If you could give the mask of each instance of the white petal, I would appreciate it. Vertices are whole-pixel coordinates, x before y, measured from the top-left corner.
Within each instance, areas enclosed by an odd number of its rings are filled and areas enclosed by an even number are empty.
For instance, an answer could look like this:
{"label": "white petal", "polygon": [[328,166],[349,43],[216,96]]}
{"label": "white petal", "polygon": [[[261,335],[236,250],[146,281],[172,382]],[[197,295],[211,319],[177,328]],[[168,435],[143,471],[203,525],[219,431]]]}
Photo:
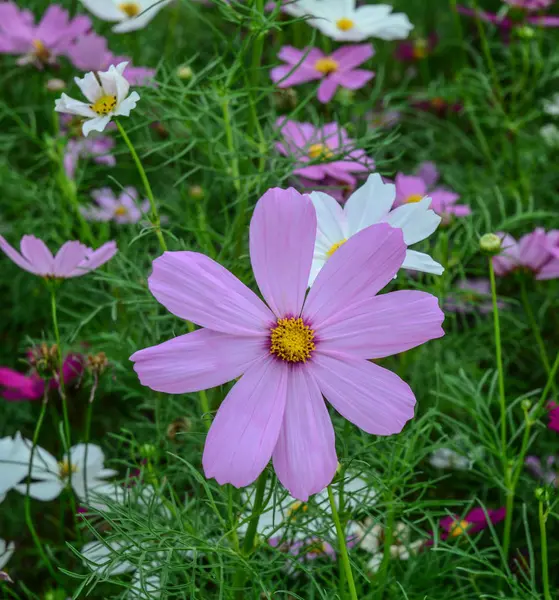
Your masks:
{"label": "white petal", "polygon": [[117,541],[100,542],[96,541],[88,543],[82,548],[81,553],[84,558],[84,562],[85,566],[94,572],[104,575],[116,575],[134,571],[136,567],[128,561],[123,559],[126,543],[117,540]]}
{"label": "white petal", "polygon": [[99,82],[97,78],[93,72],[89,72],[81,79],[75,76],[74,80],[84,95],[90,103],[94,103],[103,95],[103,91]]}
{"label": "white petal", "polygon": [[87,120],[83,123],[82,130],[84,136],[87,137],[91,131],[95,131],[102,132],[107,126],[111,119],[111,115],[99,116],[96,115],[95,117]]}
{"label": "white petal", "polygon": [[150,600],[153,598],[159,598],[161,593],[161,587],[160,576],[157,574],[150,574],[144,569],[137,570],[132,578],[132,586],[127,594],[127,598],[137,600]]}
{"label": "white petal", "polygon": [[352,235],[363,229],[381,221],[389,212],[395,200],[396,193],[394,184],[387,184],[383,182],[381,176],[377,173],[370,175],[364,185],[353,193],[347,201],[344,209],[348,222],[349,234]]}
{"label": "white petal", "polygon": [[150,0],[149,2],[141,1],[142,11],[138,16],[124,20],[120,23],[114,26],[112,30],[116,33],[123,33],[144,28],[158,13],[163,8],[173,0],[166,0],[159,2],[156,0]]}
{"label": "white petal", "polygon": [[406,256],[402,265],[403,268],[420,271],[433,274],[440,275],[444,272],[444,268],[427,254],[408,249],[406,252]]}
{"label": "white petal", "polygon": [[112,22],[121,20],[123,17],[123,13],[117,6],[114,0],[81,0],[82,4],[94,15],[99,18],[106,21]]}
{"label": "white petal", "polygon": [[[65,487],[63,483],[60,479],[53,479],[51,480],[45,480],[38,482],[31,483],[29,487],[29,496],[32,498],[43,501],[50,501],[58,497]],[[27,495],[27,484],[20,484],[14,488],[23,495]]]}
{"label": "white petal", "polygon": [[398,207],[389,213],[385,219],[391,226],[402,229],[404,236],[404,241],[408,246],[425,239],[436,230],[441,221],[441,217],[432,210],[430,210],[431,198],[425,197],[420,202],[406,204]]}
{"label": "white petal", "polygon": [[135,108],[137,103],[140,99],[139,94],[134,90],[130,95],[117,106],[113,114],[116,116],[129,116],[131,111]]}
{"label": "white petal", "polygon": [[310,288],[313,284],[320,271],[323,267],[326,262],[326,258],[319,257],[317,258],[313,258],[313,260],[309,277],[309,281],[308,285]]}
{"label": "white petal", "polygon": [[0,538],[0,569],[1,571],[8,562],[13,554],[16,545],[12,542],[8,543],[4,540]]}
{"label": "white petal", "polygon": [[90,108],[89,104],[71,98],[64,93],[62,93],[61,97],[55,101],[55,111],[57,112],[93,118],[98,115]]}
{"label": "white petal", "polygon": [[348,232],[343,209],[337,201],[327,194],[323,192],[311,192],[310,197],[316,210],[317,218],[317,237],[321,236],[330,247],[334,244],[346,239]]}

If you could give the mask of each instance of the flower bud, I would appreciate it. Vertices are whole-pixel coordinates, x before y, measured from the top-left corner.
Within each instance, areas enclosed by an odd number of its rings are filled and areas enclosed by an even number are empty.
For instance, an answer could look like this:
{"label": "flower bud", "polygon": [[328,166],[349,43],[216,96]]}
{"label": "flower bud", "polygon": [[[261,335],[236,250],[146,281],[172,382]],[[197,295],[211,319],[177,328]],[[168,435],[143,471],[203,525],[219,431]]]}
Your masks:
{"label": "flower bud", "polygon": [[65,89],[66,89],[66,83],[64,80],[57,78],[52,78],[47,81],[45,86],[48,91],[55,92],[59,92]]}
{"label": "flower bud", "polygon": [[199,200],[203,199],[205,194],[204,189],[199,185],[193,185],[189,187],[188,192],[190,197],[194,199]]}
{"label": "flower bud", "polygon": [[535,494],[536,498],[539,502],[548,502],[549,500],[549,492],[544,488],[540,487],[535,490]]}
{"label": "flower bud", "polygon": [[533,39],[535,35],[536,32],[535,32],[534,28],[525,25],[515,29],[515,32],[516,36],[522,39]]}
{"label": "flower bud", "polygon": [[479,246],[482,253],[490,255],[496,255],[500,253],[501,247],[501,239],[495,234],[491,233],[487,233],[482,236],[479,241]]}
{"label": "flower bud", "polygon": [[148,459],[153,458],[157,455],[157,449],[153,444],[145,443],[140,446],[139,451],[140,455],[144,458]]}
{"label": "flower bud", "polygon": [[528,412],[532,406],[532,404],[531,400],[526,398],[527,399],[522,400],[521,405],[522,410],[526,412]]}
{"label": "flower bud", "polygon": [[183,80],[187,80],[192,78],[194,74],[194,73],[191,67],[187,65],[182,65],[177,68],[176,73],[179,79]]}

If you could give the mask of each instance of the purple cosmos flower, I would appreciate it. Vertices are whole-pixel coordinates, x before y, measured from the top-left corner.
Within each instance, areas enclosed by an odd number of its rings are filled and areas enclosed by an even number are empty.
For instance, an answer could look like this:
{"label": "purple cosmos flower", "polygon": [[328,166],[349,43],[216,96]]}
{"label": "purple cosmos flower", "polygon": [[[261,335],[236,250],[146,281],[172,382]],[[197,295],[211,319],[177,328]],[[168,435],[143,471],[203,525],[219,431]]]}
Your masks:
{"label": "purple cosmos flower", "polygon": [[394,57],[398,60],[404,62],[415,62],[424,59],[433,53],[438,43],[438,37],[436,33],[432,32],[427,38],[423,38],[419,37],[411,40],[407,40],[399,43],[394,53]]}
{"label": "purple cosmos flower", "polygon": [[206,476],[241,488],[255,481],[272,457],[277,475],[292,496],[304,502],[331,482],[338,468],[334,431],[323,396],[347,419],[372,435],[397,434],[414,414],[414,393],[397,375],[367,360],[392,355],[444,335],[441,326],[443,315],[434,296],[420,291],[404,291],[375,295],[393,279],[405,259],[406,248],[401,231],[386,224],[374,225],[355,234],[330,257],[305,298],[313,256],[317,227],[316,213],[310,198],[292,190],[275,189],[268,190],[256,205],[250,225],[250,253],[254,276],[266,303],[228,271],[207,256],[194,252],[167,252],[154,261],[148,287],[157,300],[178,317],[200,325],[202,329],[136,352],[131,358],[142,384],[160,392],[182,394],[213,387],[240,377],[219,408],[206,439],[202,462]]}
{"label": "purple cosmos flower", "polygon": [[464,534],[472,535],[488,527],[489,523],[495,524],[504,520],[506,513],[505,506],[495,510],[489,509],[485,510],[479,507],[471,510],[466,516],[461,519],[459,515],[444,517],[439,523],[444,532],[440,536],[442,540],[460,536]]}
{"label": "purple cosmos flower", "polygon": [[0,53],[20,55],[19,65],[33,64],[40,69],[45,65],[54,63],[59,55],[65,54],[73,41],[91,28],[91,20],[85,16],[80,16],[70,19],[67,11],[60,6],[55,4],[48,7],[39,23],[35,26],[33,14],[29,11],[20,9],[14,2],[0,2]]}
{"label": "purple cosmos flower", "polygon": [[91,249],[77,241],[66,241],[54,257],[43,241],[32,235],[23,235],[20,244],[21,254],[17,251],[6,241],[4,237],[0,235],[0,249],[19,267],[33,274],[48,278],[60,279],[71,278],[83,275],[98,268],[112,258],[117,252],[116,242],[112,241],[104,244],[96,250]]}
{"label": "purple cosmos flower", "polygon": [[559,16],[545,15],[530,15],[530,11],[540,10],[547,7],[537,0],[510,0],[506,3],[510,5],[524,10],[517,13],[503,15],[470,8],[459,5],[457,7],[458,12],[464,15],[478,18],[483,21],[490,23],[498,27],[502,34],[507,38],[512,30],[516,27],[526,25],[530,26],[553,27],[559,27]]}
{"label": "purple cosmos flower", "polygon": [[[0,396],[9,401],[32,401],[37,400],[43,397],[45,389],[45,381],[39,374],[35,366],[33,366],[29,374],[25,375],[9,368],[5,367],[0,367]],[[62,370],[65,384],[69,384],[81,376],[84,368],[84,359],[82,355],[74,353],[70,353],[65,357]],[[38,349],[33,349],[28,352],[31,366],[35,364]],[[59,381],[55,378],[51,378],[48,384],[50,389],[58,389],[59,385]]]}
{"label": "purple cosmos flower", "polygon": [[293,173],[315,181],[320,181],[329,176],[354,187],[358,181],[352,173],[367,173],[374,168],[374,161],[365,155],[365,151],[355,149],[355,142],[349,138],[345,129],[340,127],[337,123],[329,123],[318,129],[309,123],[301,123],[281,117],[276,123],[283,139],[275,146],[282,155],[295,157],[296,167]]}
{"label": "purple cosmos flower", "polygon": [[357,44],[350,46],[342,46],[329,55],[325,55],[322,51],[316,48],[307,48],[300,50],[290,46],[284,46],[280,51],[278,57],[288,64],[272,68],[271,73],[271,79],[281,88],[294,86],[311,81],[322,80],[318,89],[317,98],[322,103],[327,103],[333,98],[338,86],[352,90],[360,89],[374,77],[375,73],[371,71],[356,68],[374,55],[374,50],[372,44]]}
{"label": "purple cosmos flower", "polygon": [[559,487],[559,474],[556,469],[559,467],[559,457],[555,456],[548,456],[545,462],[545,466],[542,466],[542,461],[537,456],[528,456],[525,460],[525,465],[532,473],[535,477],[549,485],[556,487]]}
{"label": "purple cosmos flower", "polygon": [[559,433],[559,405],[553,402],[549,402],[549,411],[548,415],[550,420],[547,427]]}
{"label": "purple cosmos flower", "polygon": [[557,253],[559,238],[559,230],[552,230],[546,233],[543,228],[537,228],[532,232],[525,235],[517,242],[511,235],[500,232],[496,234],[501,238],[501,253],[492,259],[496,275],[503,276],[518,270],[525,270],[533,273],[538,281],[559,278],[559,257]]}
{"label": "purple cosmos flower", "polygon": [[432,199],[431,205],[431,209],[443,217],[443,223],[447,223],[453,215],[457,217],[463,217],[471,214],[471,210],[469,206],[456,203],[460,196],[456,193],[443,187],[433,188],[439,178],[439,174],[434,163],[427,162],[420,165],[416,175],[406,175],[402,173],[398,173],[395,180],[396,186],[396,205],[400,205],[408,203],[419,202],[423,197],[428,196]]}
{"label": "purple cosmos flower", "polygon": [[81,36],[72,43],[68,48],[67,55],[75,66],[79,69],[85,72],[90,71],[107,71],[111,64],[118,64],[124,62],[128,63],[124,71],[124,75],[131,85],[136,86],[140,86],[155,85],[154,79],[156,70],[145,67],[137,67],[132,65],[131,59],[125,56],[116,56],[108,49],[107,40],[103,37],[98,35],[94,32],[91,32],[86,35]]}
{"label": "purple cosmos flower", "polygon": [[82,213],[86,219],[94,221],[113,221],[119,224],[131,224],[139,222],[144,214],[148,212],[150,207],[149,200],[146,199],[138,205],[138,193],[136,189],[132,187],[126,187],[117,198],[114,193],[110,188],[103,188],[93,191],[91,194],[97,204],[97,207],[82,208]]}
{"label": "purple cosmos flower", "polygon": [[[492,309],[492,302],[490,284],[489,280],[484,278],[478,278],[476,279],[469,279],[461,280],[456,287],[460,292],[449,296],[445,304],[445,308],[451,312],[466,313],[472,313],[478,311],[483,314],[491,313]],[[504,303],[499,302],[500,309],[504,307]]]}

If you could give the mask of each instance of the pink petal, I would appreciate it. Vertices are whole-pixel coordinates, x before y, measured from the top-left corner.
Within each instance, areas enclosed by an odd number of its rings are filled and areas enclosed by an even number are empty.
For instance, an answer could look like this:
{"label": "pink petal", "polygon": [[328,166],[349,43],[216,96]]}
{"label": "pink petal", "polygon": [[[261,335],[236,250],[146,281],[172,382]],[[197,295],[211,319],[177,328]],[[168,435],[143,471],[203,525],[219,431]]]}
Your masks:
{"label": "pink petal", "polygon": [[87,255],[89,249],[84,245],[77,241],[67,241],[59,250],[54,259],[54,266],[53,271],[56,276],[61,277],[67,277]]}
{"label": "pink petal", "polygon": [[220,406],[206,439],[203,457],[203,465],[206,477],[213,477],[221,484],[230,483],[236,487],[246,486],[254,482],[268,463],[276,445],[282,424],[286,402],[288,371],[287,365],[281,361],[265,358],[252,365],[235,385]]}
{"label": "pink petal", "polygon": [[420,177],[414,176],[408,176],[398,172],[395,179],[397,199],[403,202],[410,196],[414,195],[418,195],[422,197],[427,194],[427,187],[424,181]]}
{"label": "pink petal", "polygon": [[335,446],[335,435],[331,420],[318,385],[304,365],[290,369],[289,373],[286,404],[283,423],[273,457],[274,468],[279,479],[292,496],[302,501],[307,501],[310,495],[320,492],[331,482],[336,472],[338,464]]}
{"label": "pink petal", "polygon": [[500,232],[496,232],[501,241],[501,253],[498,255],[493,257],[492,260],[496,276],[503,276],[520,264],[519,247],[517,242],[511,235]]}
{"label": "pink petal", "polygon": [[331,58],[337,62],[338,62],[342,71],[350,70],[362,64],[374,55],[374,47],[370,44],[354,44],[340,47],[332,53]]}
{"label": "pink petal", "polygon": [[72,353],[68,354],[64,360],[63,367],[63,372],[64,382],[67,384],[77,378],[83,373],[84,367],[84,358],[81,354]]}
{"label": "pink petal", "polygon": [[54,260],[50,251],[43,241],[32,235],[26,235],[22,237],[20,244],[21,252],[23,256],[28,262],[32,264],[37,274],[46,275],[53,274],[53,264]]}
{"label": "pink petal", "polygon": [[436,184],[440,177],[438,170],[435,163],[430,161],[425,161],[419,165],[419,168],[417,174],[425,183],[428,188],[432,187]]}
{"label": "pink petal", "polygon": [[334,321],[339,313],[351,306],[371,298],[392,280],[404,261],[406,249],[401,230],[384,223],[373,225],[364,229],[353,236],[332,255],[321,270],[307,297],[303,311],[304,316],[320,334],[320,329],[326,325],[330,319]]}
{"label": "pink petal", "polygon": [[322,103],[328,103],[333,97],[338,87],[339,83],[339,77],[335,73],[326,77],[321,83],[318,88],[317,95],[317,99]]}
{"label": "pink petal", "polygon": [[44,381],[37,376],[27,376],[11,369],[0,366],[0,395],[7,400],[12,401],[31,400],[35,400],[42,397],[44,390]]}
{"label": "pink petal", "polygon": [[402,430],[406,422],[414,416],[415,397],[408,385],[392,372],[368,361],[352,359],[341,354],[336,356],[315,352],[312,361],[308,363],[308,368],[315,377],[324,396],[343,417],[368,433],[379,435],[390,435],[398,433]]}
{"label": "pink petal", "polygon": [[451,210],[453,205],[460,199],[460,195],[451,191],[440,188],[426,193],[432,200],[431,207],[435,212],[439,213]]}
{"label": "pink petal", "polygon": [[311,179],[317,181],[322,180],[326,175],[325,166],[321,165],[314,165],[312,166],[302,167],[294,170],[294,174]]}
{"label": "pink petal", "polygon": [[356,90],[361,88],[367,84],[370,80],[374,78],[375,73],[371,71],[359,69],[355,69],[353,70],[336,74],[338,82],[343,87],[352,90]]}
{"label": "pink petal", "polygon": [[256,295],[225,268],[205,255],[193,252],[166,252],[153,262],[153,271],[148,280],[149,288],[157,300],[171,312],[177,316],[213,330],[231,334],[254,336],[260,336],[274,324],[276,320],[272,313]]}
{"label": "pink petal", "polygon": [[436,297],[422,291],[397,291],[370,298],[358,304],[352,304],[331,318],[328,325],[320,327],[320,351],[340,352],[365,359],[380,358],[403,352],[444,335],[441,325],[444,315],[440,308]]}
{"label": "pink petal", "polygon": [[559,258],[554,258],[542,267],[536,277],[537,280],[547,280],[559,278]]}
{"label": "pink petal", "polygon": [[538,25],[544,27],[559,27],[559,16],[534,16],[527,18],[527,22],[533,25]]}
{"label": "pink petal", "polygon": [[319,59],[325,57],[322,51],[316,48],[310,48],[298,49],[291,46],[285,46],[280,49],[278,56],[279,59],[293,66],[299,63],[304,64],[304,63],[313,64]]}
{"label": "pink petal", "polygon": [[143,349],[133,354],[130,358],[142,384],[156,391],[172,394],[178,394],[194,392],[215,387],[237,378],[244,373],[257,358],[261,358],[270,354],[266,337],[241,337],[220,333],[206,329],[198,330],[172,339],[155,346]]}
{"label": "pink petal", "polygon": [[272,81],[278,84],[280,88],[284,88],[294,86],[322,78],[323,74],[305,64],[295,68],[291,65],[284,65],[273,68],[270,73]]}
{"label": "pink petal", "polygon": [[83,260],[79,264],[67,277],[74,277],[83,275],[100,267],[114,257],[118,249],[115,241],[110,241],[93,251]]}
{"label": "pink petal", "polygon": [[531,233],[523,236],[519,241],[519,254],[522,264],[528,267],[534,271],[538,271],[551,257],[547,245],[547,236],[545,232],[542,228],[537,228]]}
{"label": "pink petal", "polygon": [[5,254],[18,266],[28,272],[35,274],[39,274],[37,270],[34,265],[27,260],[8,243],[3,236],[0,235],[0,247]]}
{"label": "pink petal", "polygon": [[250,253],[255,279],[264,298],[277,318],[299,315],[302,308],[311,267],[317,228],[316,213],[309,195],[302,195],[292,188],[285,190],[275,187],[264,194],[255,207],[250,226]]}

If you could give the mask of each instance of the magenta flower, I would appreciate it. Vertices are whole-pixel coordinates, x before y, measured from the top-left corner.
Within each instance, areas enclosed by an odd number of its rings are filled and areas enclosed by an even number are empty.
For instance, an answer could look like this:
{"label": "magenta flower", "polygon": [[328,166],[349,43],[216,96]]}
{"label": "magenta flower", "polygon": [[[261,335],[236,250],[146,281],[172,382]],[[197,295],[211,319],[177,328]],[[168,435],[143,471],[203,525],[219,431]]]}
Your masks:
{"label": "magenta flower", "polygon": [[515,14],[508,14],[504,15],[473,9],[459,5],[457,8],[458,12],[464,15],[478,18],[483,21],[493,24],[506,36],[516,27],[526,25],[530,26],[553,27],[559,27],[559,16],[547,15],[531,15],[529,11],[540,10],[548,6],[542,5],[538,6],[538,0],[511,0],[508,4],[525,10]]}
{"label": "magenta flower", "polygon": [[340,127],[337,123],[329,123],[318,129],[309,123],[301,123],[281,117],[277,120],[276,125],[279,129],[283,139],[275,146],[282,155],[293,157],[296,161],[294,174],[316,181],[320,181],[329,176],[350,186],[356,186],[357,180],[351,173],[369,173],[374,167],[374,161],[365,155],[365,151],[355,149],[355,142],[349,138],[345,129]]}
{"label": "magenta flower", "polygon": [[125,56],[116,56],[108,49],[107,40],[103,37],[98,35],[94,32],[91,32],[86,35],[81,36],[70,45],[67,52],[67,56],[77,68],[85,72],[92,71],[104,71],[108,70],[111,64],[118,64],[124,62],[128,63],[123,74],[130,84],[134,86],[139,86],[154,85],[155,69],[133,66],[130,58]]}
{"label": "magenta flower", "polygon": [[414,414],[415,397],[409,386],[393,373],[367,360],[402,352],[445,334],[440,326],[444,317],[434,296],[418,291],[403,291],[375,296],[396,274],[404,261],[406,248],[401,231],[383,223],[362,230],[342,245],[328,260],[305,299],[312,261],[317,227],[316,212],[309,197],[292,190],[272,189],[266,192],[255,207],[250,226],[250,255],[255,278],[267,305],[227,270],[206,256],[193,252],[167,252],[154,261],[148,287],[157,300],[175,315],[204,328],[137,352],[131,357],[142,384],[164,393],[181,394],[214,387],[241,376],[220,406],[207,437],[203,457],[205,475],[240,488],[254,482],[272,457],[277,476],[293,497],[304,501],[331,482],[337,469],[334,432],[323,394],[341,415],[368,433],[379,435],[397,434]]}
{"label": "magenta flower", "polygon": [[[6,367],[0,367],[0,396],[9,401],[32,401],[37,400],[43,397],[45,389],[45,380],[38,374],[37,369],[33,367],[28,376]],[[62,371],[65,384],[67,385],[71,383],[81,376],[84,368],[84,358],[79,354],[72,353],[67,355],[64,361]],[[51,378],[48,383],[49,389],[58,389],[59,385],[59,381],[55,378]],[[34,354],[32,350],[28,355]]]}
{"label": "magenta flower", "polygon": [[28,10],[21,9],[13,2],[0,2],[0,53],[20,55],[19,65],[33,64],[39,68],[49,64],[53,64],[58,56],[66,53],[72,42],[91,28],[91,22],[89,18],[81,15],[70,20],[68,12],[59,5],[53,4],[48,7],[39,23],[35,26],[33,14]]}
{"label": "magenta flower", "polygon": [[43,241],[32,235],[24,235],[20,243],[21,253],[17,251],[6,241],[4,237],[0,235],[0,249],[19,267],[33,274],[51,279],[60,279],[71,278],[83,275],[98,268],[112,258],[117,253],[117,247],[115,241],[107,242],[96,250],[91,249],[77,241],[66,241],[54,257]]}
{"label": "magenta flower", "polygon": [[549,411],[548,415],[550,420],[547,427],[559,433],[559,405],[553,402],[549,402]]}
{"label": "magenta flower", "polygon": [[463,103],[455,101],[450,101],[444,98],[438,96],[431,98],[411,98],[411,106],[419,110],[432,113],[442,118],[446,117],[454,113],[454,114],[462,112],[463,108]]}
{"label": "magenta flower", "polygon": [[397,47],[394,53],[394,57],[401,62],[416,62],[419,60],[423,60],[433,53],[438,43],[438,38],[437,34],[433,32],[426,38],[417,38],[400,42]]}
{"label": "magenta flower", "polygon": [[142,203],[138,205],[138,194],[136,189],[132,187],[126,187],[117,198],[114,193],[110,188],[103,188],[93,191],[91,194],[97,204],[97,207],[82,208],[82,213],[86,219],[94,221],[113,221],[118,224],[131,224],[139,222],[144,214],[148,212],[150,207],[149,200],[145,199]]}
{"label": "magenta flower", "polygon": [[550,7],[556,0],[503,0],[504,2],[513,7],[521,8],[528,11],[537,11],[545,9]]}
{"label": "magenta flower", "polygon": [[431,205],[431,209],[443,217],[443,222],[448,222],[452,216],[463,217],[471,214],[471,210],[469,206],[456,203],[460,196],[456,193],[443,187],[433,188],[439,178],[439,174],[434,163],[427,162],[420,165],[417,175],[406,175],[402,173],[398,173],[395,180],[396,186],[396,205],[400,205],[408,203],[419,202],[423,197],[428,196],[432,199]]}
{"label": "magenta flower", "polygon": [[[469,279],[461,280],[456,287],[459,293],[454,293],[448,297],[445,307],[448,311],[462,313],[472,313],[478,311],[483,314],[491,313],[492,309],[492,302],[490,284],[489,279],[480,278],[476,279]],[[504,307],[504,303],[499,302],[500,309]]]}
{"label": "magenta flower", "polygon": [[500,232],[496,234],[501,238],[501,253],[492,259],[496,275],[501,276],[520,270],[532,272],[538,280],[555,279],[559,277],[559,257],[556,253],[559,235],[559,230],[552,230],[546,233],[543,228],[537,228],[532,232],[525,235],[517,242],[511,235]]}
{"label": "magenta flower", "polygon": [[495,510],[490,509],[484,510],[478,507],[471,510],[466,516],[461,519],[459,515],[444,517],[439,523],[444,532],[440,536],[442,540],[460,536],[464,534],[472,535],[488,527],[489,523],[495,524],[504,520],[506,513],[505,506]]}
{"label": "magenta flower", "polygon": [[278,57],[288,64],[272,68],[271,73],[271,79],[281,88],[290,87],[317,80],[322,80],[318,89],[317,98],[322,103],[327,103],[333,98],[338,86],[352,90],[360,89],[374,77],[375,73],[371,71],[356,68],[374,55],[374,49],[370,43],[343,46],[334,51],[331,55],[326,55],[317,48],[307,48],[300,50],[290,46],[281,47]]}
{"label": "magenta flower", "polygon": [[559,487],[559,474],[556,469],[559,465],[559,457],[553,456],[548,456],[545,462],[545,465],[542,465],[542,461],[537,456],[528,456],[525,460],[525,465],[532,473],[535,477],[547,484],[555,487]]}

